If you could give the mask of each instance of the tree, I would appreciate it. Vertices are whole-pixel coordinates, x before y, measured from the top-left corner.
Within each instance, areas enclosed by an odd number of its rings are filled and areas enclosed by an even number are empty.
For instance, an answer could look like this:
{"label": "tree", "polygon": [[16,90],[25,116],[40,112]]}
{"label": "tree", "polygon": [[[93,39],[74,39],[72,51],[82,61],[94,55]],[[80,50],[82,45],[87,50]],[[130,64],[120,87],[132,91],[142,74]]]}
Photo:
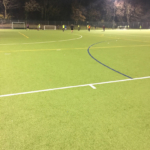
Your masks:
{"label": "tree", "polygon": [[93,2],[89,4],[88,8],[87,9],[87,19],[90,21],[100,21],[101,19],[101,13],[102,15],[101,10],[101,6],[100,2],[102,1],[98,0],[100,1],[98,2],[93,3]]}
{"label": "tree", "polygon": [[72,12],[71,19],[77,22],[80,21],[85,21],[86,19],[86,13],[87,13],[85,8],[81,5],[79,3],[78,4],[76,0],[73,4],[72,2]]}
{"label": "tree", "polygon": [[130,19],[134,10],[134,6],[130,1],[126,0],[124,2],[125,11],[125,15],[127,20],[128,25],[130,23]]}
{"label": "tree", "polygon": [[138,1],[130,0],[131,1],[127,0],[116,0],[114,4],[115,4],[116,11],[116,15],[119,21],[123,21],[128,23],[129,25],[131,21],[140,21],[144,11],[143,4]]}
{"label": "tree", "polygon": [[133,5],[133,9],[130,19],[131,17],[131,21],[141,21],[142,19],[142,18],[146,12],[144,14],[144,8],[142,3],[140,2],[138,2]]}
{"label": "tree", "polygon": [[28,12],[39,11],[40,9],[40,5],[34,0],[30,0],[30,1],[25,3],[25,11]]}
{"label": "tree", "polygon": [[18,8],[19,6],[19,4],[17,0],[2,0],[2,3],[4,7],[4,17],[6,20],[8,16],[7,11],[7,10],[14,9]]}
{"label": "tree", "polygon": [[3,4],[2,0],[0,0],[0,8],[2,8],[2,4]]}
{"label": "tree", "polygon": [[0,0],[0,11],[0,15],[3,15],[1,13],[4,13],[2,12],[3,8],[3,5],[2,0]]}
{"label": "tree", "polygon": [[121,22],[125,21],[124,19],[125,15],[125,12],[124,1],[115,1],[114,5],[115,7],[116,12],[115,10],[117,20]]}
{"label": "tree", "polygon": [[103,11],[104,16],[105,17],[103,17],[105,21],[111,22],[113,19],[114,16],[115,18],[115,11],[113,10],[115,10],[114,6],[114,2],[111,0],[105,0],[103,3],[103,7],[104,13]]}
{"label": "tree", "polygon": [[42,19],[47,20],[54,18],[56,19],[56,18],[59,14],[62,6],[61,5],[59,0],[52,1],[48,0],[41,0],[43,1],[39,1],[40,6],[41,10],[40,8],[41,17]]}
{"label": "tree", "polygon": [[31,19],[53,20],[71,20],[69,19],[78,20],[98,21],[103,20],[108,22],[117,21],[127,22],[129,23],[132,21],[138,21],[142,20],[145,21],[149,21],[149,15],[150,1],[148,0],[91,0],[57,0],[0,0],[0,16],[4,15],[3,16],[7,19],[10,14],[15,19],[27,19],[28,15]]}
{"label": "tree", "polygon": [[71,17],[74,21],[78,22],[76,21],[85,21],[86,19],[85,15],[83,13],[81,6],[77,8],[73,6],[72,7],[72,15]]}
{"label": "tree", "polygon": [[89,19],[90,17],[90,21],[100,21],[101,19],[101,12],[100,11],[93,8],[93,10],[92,8],[89,12],[89,17],[90,15]]}
{"label": "tree", "polygon": [[41,8],[40,7],[39,3],[38,3],[34,0],[30,0],[30,1],[25,3],[25,11],[26,15],[25,13],[26,19],[28,18],[28,14],[29,12],[40,11]]}
{"label": "tree", "polygon": [[147,10],[143,16],[141,20],[145,22],[145,21],[150,20],[150,10]]}

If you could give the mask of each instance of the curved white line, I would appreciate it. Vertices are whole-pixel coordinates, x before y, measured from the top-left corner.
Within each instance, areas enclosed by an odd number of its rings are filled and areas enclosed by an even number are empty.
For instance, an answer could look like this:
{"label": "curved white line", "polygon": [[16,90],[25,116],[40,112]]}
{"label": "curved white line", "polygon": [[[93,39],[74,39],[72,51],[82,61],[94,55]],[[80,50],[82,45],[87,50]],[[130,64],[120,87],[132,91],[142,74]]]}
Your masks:
{"label": "curved white line", "polygon": [[[26,43],[19,43],[5,44],[0,44],[1,45],[17,45],[26,44],[24,45],[31,44],[41,44],[46,43],[59,42],[68,41],[73,40],[77,40],[82,38],[84,36],[81,35],[77,35],[81,37],[77,38],[65,40],[51,41],[40,42]],[[78,34],[73,34],[76,35]]]}

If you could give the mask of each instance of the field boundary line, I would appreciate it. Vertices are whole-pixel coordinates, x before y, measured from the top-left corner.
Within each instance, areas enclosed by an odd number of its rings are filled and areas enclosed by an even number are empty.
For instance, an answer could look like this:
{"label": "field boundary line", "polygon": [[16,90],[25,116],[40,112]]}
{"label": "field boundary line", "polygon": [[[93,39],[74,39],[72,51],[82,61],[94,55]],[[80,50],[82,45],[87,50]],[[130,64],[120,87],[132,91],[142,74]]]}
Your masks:
{"label": "field boundary line", "polygon": [[[150,39],[150,36],[142,36],[138,34],[139,35],[135,35],[131,34],[133,35],[129,34],[131,35],[126,34],[125,36],[134,36],[138,37],[136,36],[145,37],[149,37]],[[121,36],[119,35],[124,36],[123,34],[122,34],[114,34],[118,36],[118,35]]]}
{"label": "field boundary line", "polygon": [[139,42],[150,43],[150,42],[146,41],[142,41],[138,40],[127,39],[121,38],[122,40],[133,41]]}
{"label": "field boundary line", "polygon": [[[1,45],[7,45],[5,46],[10,45],[23,45],[36,44],[42,44],[46,43],[59,42],[68,41],[81,39],[83,36],[81,35],[77,35],[81,37],[77,38],[76,38],[64,40],[52,41],[39,42],[27,43],[16,43],[8,44],[10,43],[6,44],[0,44]],[[78,34],[73,34],[76,35]],[[18,31],[18,33],[19,33],[19,32]]]}
{"label": "field boundary line", "polygon": [[[0,53],[7,52],[21,52],[32,51],[30,52],[35,51],[45,51],[60,50],[64,50],[77,49],[77,50],[80,49],[87,49],[87,47],[83,48],[66,48],[58,49],[60,48],[54,49],[37,49],[33,50],[35,49],[31,50],[8,50],[10,51],[4,50],[0,51]],[[119,48],[134,47],[140,47],[144,46],[145,47],[149,47],[150,45],[134,45],[130,46],[116,46],[102,47],[92,47],[92,49],[104,49],[115,48]]]}
{"label": "field boundary line", "polygon": [[20,32],[17,32],[27,38],[29,38],[29,37]]}
{"label": "field boundary line", "polygon": [[113,37],[115,38],[111,37],[106,37],[109,38],[119,40],[125,40],[130,41],[139,42],[150,43],[150,42],[146,41],[135,40],[122,38],[118,37]]}
{"label": "field boundary line", "polygon": [[126,79],[120,80],[110,81],[95,83],[86,84],[82,85],[77,85],[73,86],[63,87],[48,89],[33,91],[24,92],[11,94],[0,95],[1,99],[3,97],[7,97],[21,95],[31,94],[36,93],[45,92],[59,90],[68,89],[82,87],[86,87],[88,86],[94,89],[95,89],[97,88],[93,85],[99,85],[106,84],[115,83],[129,81],[139,80],[146,79],[150,79],[150,76],[145,76],[147,77],[142,77],[130,79]]}

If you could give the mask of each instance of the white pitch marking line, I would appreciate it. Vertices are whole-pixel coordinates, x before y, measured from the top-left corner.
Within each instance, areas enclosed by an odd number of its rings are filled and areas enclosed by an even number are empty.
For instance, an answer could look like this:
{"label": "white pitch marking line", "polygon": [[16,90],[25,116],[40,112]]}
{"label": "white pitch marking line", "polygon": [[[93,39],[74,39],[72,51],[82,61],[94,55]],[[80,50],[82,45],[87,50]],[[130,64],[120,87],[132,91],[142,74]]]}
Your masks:
{"label": "white pitch marking line", "polygon": [[[46,43],[59,42],[68,41],[73,40],[77,40],[82,38],[84,36],[81,35],[77,35],[81,37],[77,38],[65,40],[51,41],[40,42],[26,43],[19,43],[5,44],[0,44],[1,45],[15,45],[26,44],[24,45],[31,44],[41,44]],[[73,34],[76,35],[78,34]]]}
{"label": "white pitch marking line", "polygon": [[96,87],[91,84],[89,86],[94,89],[96,89]]}
{"label": "white pitch marking line", "polygon": [[10,55],[12,53],[5,53],[5,55]]}
{"label": "white pitch marking line", "polygon": [[98,83],[94,83],[81,85],[72,86],[64,87],[49,89],[42,90],[32,91],[26,92],[16,93],[12,94],[0,95],[0,97],[7,97],[11,96],[22,95],[34,93],[44,92],[58,90],[67,89],[81,87],[91,86],[92,84],[92,86],[95,85],[107,84],[112,83],[122,82],[129,81],[138,80],[145,79],[149,79],[150,77],[150,76],[146,76],[148,77],[142,77],[130,79],[126,79],[113,81],[102,82]]}

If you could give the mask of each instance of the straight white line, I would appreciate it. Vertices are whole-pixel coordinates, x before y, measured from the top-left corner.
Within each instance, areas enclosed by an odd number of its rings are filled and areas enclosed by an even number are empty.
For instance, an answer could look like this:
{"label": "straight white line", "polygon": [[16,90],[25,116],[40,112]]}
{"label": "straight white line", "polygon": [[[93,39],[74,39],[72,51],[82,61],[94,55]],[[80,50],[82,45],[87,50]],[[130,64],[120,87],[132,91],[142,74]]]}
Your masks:
{"label": "straight white line", "polygon": [[[16,43],[8,44],[10,43],[6,44],[0,44],[1,45],[15,45],[26,44],[24,45],[31,44],[41,44],[46,43],[59,42],[68,41],[73,40],[77,40],[82,38],[84,36],[81,35],[77,35],[81,37],[77,38],[65,40],[51,41],[40,42],[26,43]],[[78,34],[73,34],[76,35]]]}
{"label": "straight white line", "polygon": [[42,90],[32,91],[26,92],[16,93],[12,94],[0,95],[0,97],[7,97],[11,96],[22,95],[34,93],[44,92],[58,90],[67,89],[81,87],[91,86],[93,89],[94,86],[92,85],[98,85],[105,84],[114,83],[121,82],[130,81],[137,80],[146,79],[150,78],[150,76],[146,76],[148,77],[142,77],[130,79],[126,79],[113,81],[102,82],[98,83],[94,83],[81,85],[72,86],[64,87],[49,89]]}
{"label": "straight white line", "polygon": [[134,36],[138,37],[136,36],[145,37],[150,37],[150,36],[146,36],[136,35],[131,35],[125,34],[127,35],[123,34],[118,34],[116,35],[120,35],[125,36],[123,35],[128,36]]}
{"label": "straight white line", "polygon": [[96,89],[96,87],[90,84],[89,86],[94,89]]}

